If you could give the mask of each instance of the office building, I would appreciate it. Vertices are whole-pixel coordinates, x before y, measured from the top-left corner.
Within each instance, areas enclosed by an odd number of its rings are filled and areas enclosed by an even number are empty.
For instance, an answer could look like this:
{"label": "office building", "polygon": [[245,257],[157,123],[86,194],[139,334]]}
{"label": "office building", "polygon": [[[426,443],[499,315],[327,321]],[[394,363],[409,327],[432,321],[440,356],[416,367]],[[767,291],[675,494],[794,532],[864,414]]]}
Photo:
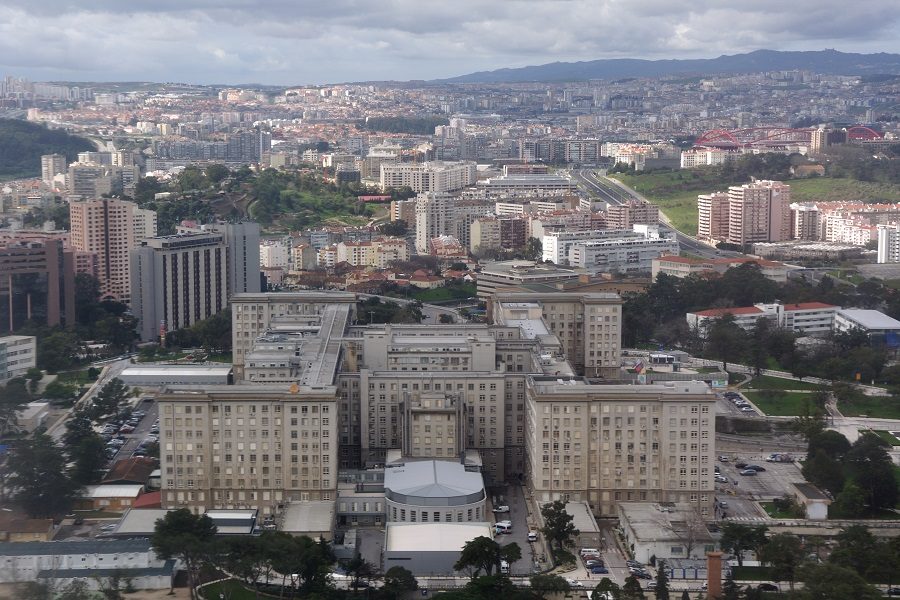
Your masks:
{"label": "office building", "polygon": [[73,251],[64,250],[64,241],[49,234],[45,237],[33,236],[27,240],[11,240],[0,243],[0,333],[14,332],[30,321],[51,327],[61,325],[69,326],[75,324],[75,260]]}
{"label": "office building", "polygon": [[533,261],[521,260],[499,261],[485,264],[477,279],[477,295],[480,300],[487,302],[496,293],[534,283],[560,284],[564,282],[579,279],[579,273],[572,269],[562,268],[552,264],[537,263]]}
{"label": "office building", "polygon": [[188,327],[221,311],[227,306],[227,251],[223,235],[218,233],[199,233],[147,238],[132,252],[131,267],[132,312],[139,319],[139,333],[142,341],[153,341],[171,331]]}
{"label": "office building", "polygon": [[0,337],[0,383],[4,383],[13,378],[24,377],[29,369],[36,367],[36,338],[32,336],[23,336],[13,335]]}
{"label": "office building", "polygon": [[676,239],[659,236],[658,226],[635,225],[635,231],[620,231],[618,235],[597,239],[579,240],[571,245],[567,263],[573,267],[593,272],[624,274],[651,273],[652,267],[652,260],[664,255],[679,254],[679,245]]}
{"label": "office building", "polygon": [[526,480],[535,500],[541,504],[558,499],[589,502],[595,514],[614,516],[618,502],[633,501],[658,502],[688,502],[698,507],[704,515],[711,515],[715,493],[713,478],[715,459],[715,396],[703,382],[677,382],[643,386],[591,385],[582,379],[528,376],[526,380],[528,401],[526,419],[528,468]]}
{"label": "office building", "polygon": [[41,155],[41,177],[43,182],[47,185],[52,187],[54,178],[60,174],[66,174],[68,168],[68,164],[65,155],[59,154]]}
{"label": "office building", "polygon": [[249,222],[239,223],[221,223],[205,224],[198,226],[180,226],[176,228],[176,233],[191,233],[202,232],[221,233],[224,237],[227,250],[228,272],[228,297],[240,293],[259,293],[261,289],[260,264],[260,228],[258,223]]}
{"label": "office building", "polygon": [[131,301],[130,253],[137,245],[134,235],[135,231],[134,203],[118,199],[101,198],[70,202],[70,217],[71,227],[70,242],[73,249],[96,254],[101,297],[127,303]]}
{"label": "office building", "polygon": [[449,162],[434,161],[421,163],[398,163],[380,164],[380,185],[382,189],[408,187],[417,193],[428,192],[447,192],[456,191],[475,184],[476,180],[476,166],[474,162]]}

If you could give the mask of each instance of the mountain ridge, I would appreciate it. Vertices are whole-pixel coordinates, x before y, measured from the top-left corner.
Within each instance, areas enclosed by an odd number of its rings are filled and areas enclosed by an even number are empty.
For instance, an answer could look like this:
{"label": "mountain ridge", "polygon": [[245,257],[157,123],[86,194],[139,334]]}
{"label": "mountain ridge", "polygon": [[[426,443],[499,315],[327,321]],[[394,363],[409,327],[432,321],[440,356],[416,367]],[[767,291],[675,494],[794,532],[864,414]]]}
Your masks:
{"label": "mountain ridge", "polygon": [[571,62],[557,62],[514,68],[505,68],[471,73],[455,77],[433,80],[429,83],[500,83],[578,81],[593,79],[609,80],[630,77],[660,77],[672,75],[709,75],[729,73],[749,73],[772,70],[789,70],[802,69],[824,74],[843,75],[900,74],[900,54],[880,53],[867,54],[842,52],[831,49],[816,51],[792,51],[758,50],[744,54],[722,55],[715,58],[699,59],[669,59],[651,60],[626,58]]}

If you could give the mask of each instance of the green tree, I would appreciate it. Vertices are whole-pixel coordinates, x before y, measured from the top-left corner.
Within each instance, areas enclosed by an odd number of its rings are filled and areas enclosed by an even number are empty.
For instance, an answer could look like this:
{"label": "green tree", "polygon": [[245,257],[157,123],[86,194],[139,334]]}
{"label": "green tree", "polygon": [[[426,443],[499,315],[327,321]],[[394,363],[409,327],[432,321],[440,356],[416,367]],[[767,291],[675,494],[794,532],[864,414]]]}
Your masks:
{"label": "green tree", "polygon": [[31,398],[24,379],[20,378],[15,378],[8,381],[5,386],[0,386],[0,438],[18,429],[18,413]]}
{"label": "green tree", "polygon": [[363,581],[367,582],[373,578],[376,572],[376,568],[372,564],[367,561],[357,552],[354,557],[344,563],[347,573],[351,578],[351,586],[354,590],[358,589]]}
{"label": "green tree", "polygon": [[806,565],[799,571],[799,577],[805,586],[795,595],[801,600],[830,600],[834,599],[877,600],[883,597],[881,591],[869,584],[857,573],[851,569],[839,566],[829,565]]}
{"label": "green tree", "polygon": [[536,261],[541,259],[543,254],[542,243],[540,239],[533,237],[529,237],[525,245],[524,254],[525,259]]}
{"label": "green tree", "polygon": [[35,433],[31,439],[24,440],[17,444],[8,462],[11,475],[9,482],[11,488],[15,489],[14,497],[17,503],[32,517],[46,518],[66,513],[71,505],[76,489],[72,481],[66,472],[66,459],[61,449],[45,433]]}
{"label": "green tree", "polygon": [[769,564],[773,582],[788,581],[792,590],[796,577],[796,572],[802,561],[803,555],[802,542],[793,534],[781,533],[770,537],[766,544],[761,547],[759,554],[760,560]]}
{"label": "green tree", "polygon": [[530,577],[530,586],[532,590],[538,598],[545,598],[549,595],[554,595],[561,592],[564,593],[569,591],[570,587],[567,581],[562,576],[551,574],[537,574]]}
{"label": "green tree", "polygon": [[521,550],[517,544],[513,543],[501,547],[494,539],[483,536],[479,536],[465,544],[459,558],[453,567],[456,571],[470,572],[472,580],[477,578],[483,570],[487,576],[491,576],[495,570],[499,571],[501,560],[505,560],[511,564],[521,558]]}
{"label": "green tree", "polygon": [[102,470],[106,464],[105,445],[102,438],[94,434],[83,439],[73,448],[69,452],[69,457],[76,462],[71,472],[71,479],[78,487],[98,483],[102,477]]}
{"label": "green tree", "polygon": [[151,545],[158,556],[164,560],[179,559],[187,572],[190,599],[197,600],[196,588],[199,572],[202,566],[207,563],[213,551],[213,542],[217,532],[216,526],[207,515],[196,515],[186,508],[169,511],[163,518],[157,520],[151,540]]}
{"label": "green tree", "polygon": [[541,513],[545,524],[541,531],[550,545],[555,545],[560,551],[572,545],[574,540],[580,533],[573,523],[574,519],[565,509],[566,503],[561,500],[556,500],[541,506]]}
{"label": "green tree", "polygon": [[221,164],[215,163],[207,166],[205,170],[205,176],[212,184],[217,185],[222,181],[231,175],[231,171],[225,166]]}
{"label": "green tree", "polygon": [[890,446],[882,439],[873,433],[865,433],[859,437],[845,457],[845,463],[849,475],[864,494],[868,507],[872,510],[884,508],[893,508],[900,498],[900,491],[895,477],[893,464],[887,451]]}
{"label": "green tree", "polygon": [[843,529],[835,538],[837,544],[829,557],[829,563],[851,569],[861,576],[865,576],[872,565],[880,559],[878,542],[866,526],[862,525],[852,525]]}
{"label": "green tree", "polygon": [[722,589],[723,593],[722,600],[740,600],[740,588],[734,580],[733,571],[729,569]]}
{"label": "green tree", "polygon": [[621,600],[622,596],[622,590],[620,586],[607,577],[603,577],[591,593],[591,600]]}
{"label": "green tree", "polygon": [[43,397],[49,400],[68,401],[72,400],[78,395],[79,389],[78,384],[63,382],[57,379],[49,383],[45,388],[43,393]]}
{"label": "green tree", "polygon": [[729,313],[719,318],[714,320],[708,329],[706,337],[706,352],[709,356],[720,359],[723,364],[723,370],[727,370],[728,363],[733,363],[739,359],[746,342],[746,334],[736,323],[733,315]]}
{"label": "green tree", "polygon": [[627,577],[622,588],[622,600],[645,600],[645,595],[639,580],[632,575]]}
{"label": "green tree", "polygon": [[726,522],[722,528],[722,536],[720,541],[720,545],[723,550],[730,552],[736,556],[739,566],[743,566],[743,554],[745,551],[758,549],[766,540],[767,527],[763,526],[752,526],[741,523],[733,522]]}
{"label": "green tree", "polygon": [[393,600],[397,600],[409,593],[418,589],[418,583],[414,575],[407,569],[401,566],[393,566],[384,574],[383,583],[383,591]]}
{"label": "green tree", "polygon": [[821,449],[828,457],[840,460],[851,448],[851,444],[844,435],[837,431],[833,430],[825,430],[815,435],[809,439],[808,453],[811,454]]}
{"label": "green tree", "polygon": [[100,391],[93,399],[92,415],[95,419],[103,415],[118,414],[121,404],[127,400],[129,394],[127,386],[118,378],[113,378],[102,387]]}
{"label": "green tree", "polygon": [[829,456],[826,451],[822,449],[818,449],[813,453],[808,455],[808,459],[803,465],[801,470],[803,475],[806,480],[834,494],[839,492],[844,486],[844,475],[842,466],[838,460]]}
{"label": "green tree", "polygon": [[846,481],[841,492],[836,497],[834,502],[829,509],[830,516],[838,518],[859,518],[865,513],[866,507],[866,500],[865,495],[861,489],[852,481]]}
{"label": "green tree", "polygon": [[656,600],[670,600],[669,581],[665,561],[659,560],[657,567],[657,572],[655,594]]}

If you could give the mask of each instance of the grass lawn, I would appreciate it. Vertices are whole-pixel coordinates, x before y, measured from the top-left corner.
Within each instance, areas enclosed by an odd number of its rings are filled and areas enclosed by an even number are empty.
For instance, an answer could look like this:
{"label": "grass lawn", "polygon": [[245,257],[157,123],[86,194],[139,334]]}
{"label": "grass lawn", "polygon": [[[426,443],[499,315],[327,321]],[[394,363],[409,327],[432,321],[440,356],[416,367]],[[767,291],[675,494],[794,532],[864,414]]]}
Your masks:
{"label": "grass lawn", "polygon": [[753,378],[749,383],[744,386],[748,389],[756,389],[760,390],[765,389],[790,390],[807,390],[814,391],[820,389],[820,385],[807,382],[762,375]]}
{"label": "grass lawn", "polygon": [[220,354],[210,354],[207,358],[208,361],[212,362],[233,363],[233,357],[232,353],[222,353]]}
{"label": "grass lawn", "polygon": [[431,289],[423,289],[412,293],[410,297],[425,303],[446,301],[453,300],[464,299],[476,296],[476,288],[475,284],[468,283],[463,285],[457,285],[447,286]]}
{"label": "grass lawn", "polygon": [[57,375],[57,379],[61,382],[69,382],[82,385],[91,383],[96,381],[96,377],[89,377],[87,368],[86,370],[62,372]]}
{"label": "grass lawn", "polygon": [[900,440],[888,431],[886,430],[861,430],[861,433],[866,433],[870,432],[875,434],[893,446],[900,446]]}
{"label": "grass lawn", "polygon": [[761,502],[760,504],[761,506],[769,516],[775,519],[792,519],[796,517],[789,511],[783,511],[776,508],[772,502]]}
{"label": "grass lawn", "polygon": [[201,589],[201,593],[202,597],[208,600],[218,600],[223,597],[233,600],[256,600],[256,594],[251,590],[245,587],[235,580],[226,580],[226,581],[214,583]]}
{"label": "grass lawn", "polygon": [[795,180],[789,181],[791,188],[791,200],[800,202],[809,201],[862,201],[873,202],[881,200],[889,202],[897,202],[900,198],[900,185],[884,183],[865,182],[849,179],[815,178]]}
{"label": "grass lawn", "polygon": [[718,367],[714,367],[709,366],[705,367],[700,367],[696,369],[695,369],[697,373],[714,373],[719,372],[722,370]]}
{"label": "grass lawn", "polygon": [[900,419],[900,397],[888,396],[862,396],[850,403],[841,402],[838,407],[841,413],[847,416],[860,416],[864,415],[873,418]]}
{"label": "grass lawn", "polygon": [[806,401],[811,401],[812,394],[808,392],[791,392],[771,391],[765,390],[763,391],[745,392],[744,395],[750,399],[758,408],[768,415],[777,416],[795,416],[803,413]]}

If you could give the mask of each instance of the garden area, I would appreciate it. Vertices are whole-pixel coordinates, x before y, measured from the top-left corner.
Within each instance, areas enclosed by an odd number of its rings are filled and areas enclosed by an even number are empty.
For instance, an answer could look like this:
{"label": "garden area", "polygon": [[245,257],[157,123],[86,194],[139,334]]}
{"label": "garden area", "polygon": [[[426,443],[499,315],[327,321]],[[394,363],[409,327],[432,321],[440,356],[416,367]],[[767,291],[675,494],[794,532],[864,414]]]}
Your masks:
{"label": "garden area", "polygon": [[814,395],[810,392],[788,392],[777,389],[765,389],[763,390],[742,392],[748,399],[767,415],[776,416],[796,416],[804,413],[807,407],[812,405]]}

